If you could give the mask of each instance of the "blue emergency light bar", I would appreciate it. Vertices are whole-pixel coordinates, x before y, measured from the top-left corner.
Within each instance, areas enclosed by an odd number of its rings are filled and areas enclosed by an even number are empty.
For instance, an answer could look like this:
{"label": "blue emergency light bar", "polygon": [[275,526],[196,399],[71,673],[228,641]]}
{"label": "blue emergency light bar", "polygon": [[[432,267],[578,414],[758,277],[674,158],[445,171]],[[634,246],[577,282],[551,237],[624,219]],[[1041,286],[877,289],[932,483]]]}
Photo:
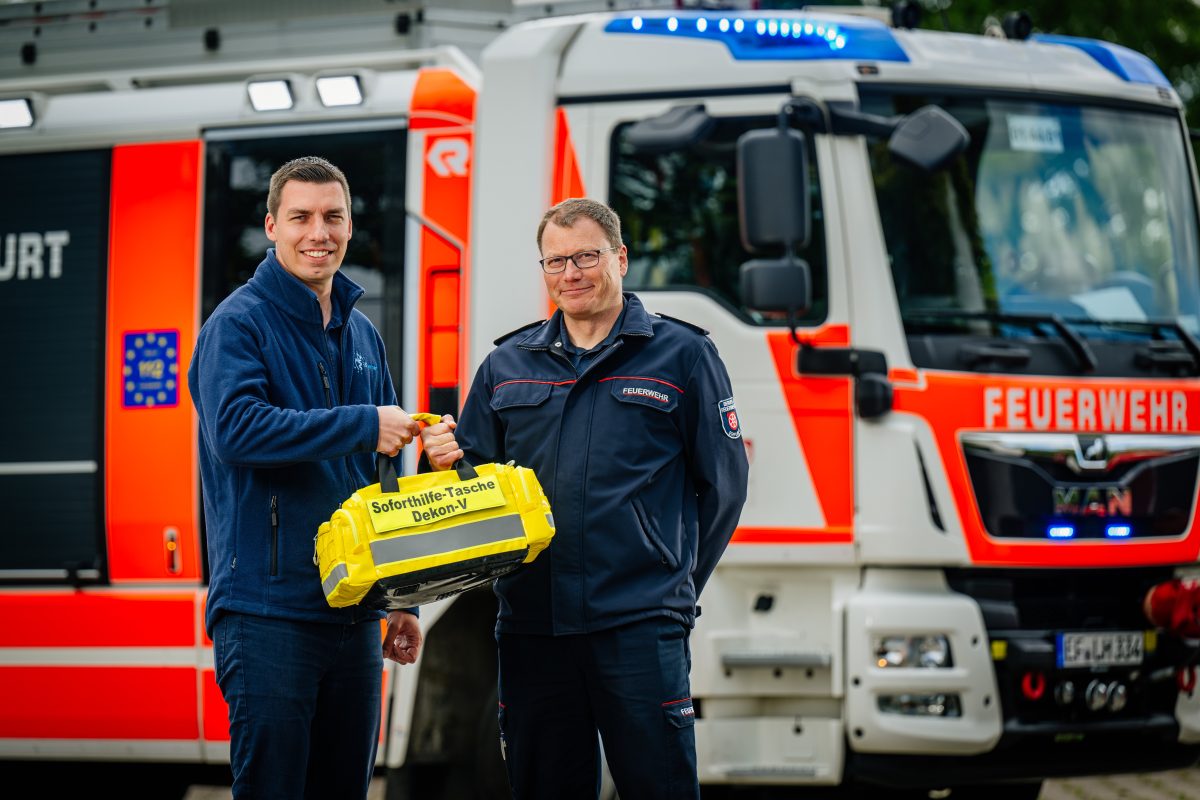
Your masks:
{"label": "blue emergency light bar", "polygon": [[1040,43],[1065,45],[1077,48],[1089,55],[1102,66],[1128,82],[1148,84],[1165,88],[1172,88],[1170,83],[1157,65],[1145,55],[1119,45],[1098,40],[1067,36],[1047,34],[1035,34],[1029,38]]}
{"label": "blue emergency light bar", "polygon": [[1075,530],[1073,526],[1067,525],[1052,525],[1047,528],[1047,536],[1052,539],[1069,539],[1075,537]]}
{"label": "blue emergency light bar", "polygon": [[871,19],[833,21],[808,17],[761,16],[720,14],[677,14],[667,15],[637,14],[614,18],[604,27],[607,33],[695,38],[719,42],[725,45],[736,60],[855,60],[908,62],[908,57],[885,24]]}

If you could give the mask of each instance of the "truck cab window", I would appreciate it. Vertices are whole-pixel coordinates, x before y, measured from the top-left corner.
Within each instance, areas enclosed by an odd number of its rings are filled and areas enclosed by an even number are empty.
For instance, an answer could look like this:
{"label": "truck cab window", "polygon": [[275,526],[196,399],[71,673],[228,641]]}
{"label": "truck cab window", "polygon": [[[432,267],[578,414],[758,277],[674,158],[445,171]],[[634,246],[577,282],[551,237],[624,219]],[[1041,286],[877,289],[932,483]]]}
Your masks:
{"label": "truck cab window", "polygon": [[[625,242],[629,249],[629,269],[623,285],[631,291],[688,290],[707,294],[745,319],[759,324],[784,324],[782,320],[752,312],[743,305],[740,295],[739,266],[762,254],[751,254],[742,248],[738,225],[736,157],[736,139],[748,130],[775,126],[775,117],[719,117],[709,137],[693,145],[665,153],[638,153],[625,137],[629,124],[618,127],[613,134],[610,203],[622,220]],[[810,265],[813,284],[813,303],[800,320],[807,325],[823,321],[827,312],[827,290],[823,214],[815,153],[809,136],[812,235],[808,246],[797,254]]]}
{"label": "truck cab window", "polygon": [[[1175,115],[1144,108],[1112,108],[1011,97],[922,96],[864,90],[862,110],[884,116],[903,115],[932,102],[955,116],[971,133],[969,148],[944,170],[926,174],[893,159],[882,140],[867,141],[877,198],[895,288],[910,338],[968,332],[1005,338],[1038,340],[1044,333],[1016,317],[1059,317],[1081,336],[1100,342],[1094,347],[1145,346],[1148,339],[1181,339],[1177,324],[1193,334],[1200,332],[1197,219],[1183,131]],[[1117,355],[1107,369],[1101,352],[1101,374],[1116,369]]]}
{"label": "truck cab window", "polygon": [[367,291],[355,308],[366,314],[384,337],[397,391],[400,387],[402,269],[404,254],[404,182],[406,134],[401,130],[378,130],[347,133],[261,138],[212,138],[206,144],[204,269],[202,291],[202,319],[206,319],[225,296],[248,280],[272,243],[266,236],[263,228],[270,177],[277,168],[292,158],[307,155],[321,155],[341,167],[347,176],[352,194],[353,233],[341,271]]}

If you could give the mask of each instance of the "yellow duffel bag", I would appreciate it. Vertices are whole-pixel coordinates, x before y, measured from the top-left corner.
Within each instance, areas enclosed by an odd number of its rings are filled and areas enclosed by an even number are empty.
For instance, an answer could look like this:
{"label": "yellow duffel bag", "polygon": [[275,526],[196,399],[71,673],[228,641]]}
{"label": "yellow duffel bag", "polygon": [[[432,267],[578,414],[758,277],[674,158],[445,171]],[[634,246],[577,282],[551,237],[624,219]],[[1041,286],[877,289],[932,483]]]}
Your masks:
{"label": "yellow duffel bag", "polygon": [[315,557],[327,602],[333,607],[360,606],[390,610],[426,604],[484,584],[533,560],[549,543],[555,531],[550,505],[533,470],[511,464],[482,464],[475,467],[461,460],[454,469],[397,478],[391,459],[380,453],[377,458],[379,482],[357,490],[318,528]]}

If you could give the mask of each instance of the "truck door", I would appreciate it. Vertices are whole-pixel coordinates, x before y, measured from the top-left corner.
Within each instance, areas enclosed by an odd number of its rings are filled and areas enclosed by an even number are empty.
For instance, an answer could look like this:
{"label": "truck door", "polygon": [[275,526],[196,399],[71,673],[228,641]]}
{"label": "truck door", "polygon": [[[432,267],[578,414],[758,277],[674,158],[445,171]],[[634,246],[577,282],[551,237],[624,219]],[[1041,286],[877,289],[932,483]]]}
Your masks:
{"label": "truck door", "polygon": [[0,369],[8,376],[6,392],[0,393],[0,504],[9,511],[4,545],[0,550],[0,578],[51,582],[95,581],[104,571],[102,478],[104,314],[108,243],[110,150],[92,150],[67,153],[11,155],[0,158],[0,172],[8,189],[0,199],[4,222],[0,232]]}
{"label": "truck door", "polygon": [[[568,128],[605,133],[584,139],[592,149],[580,158],[584,184],[590,196],[607,197],[621,218],[630,252],[625,288],[638,293],[651,310],[674,316],[708,329],[729,370],[752,467],[750,497],[733,542],[757,545],[822,544],[849,545],[852,540],[851,404],[849,379],[839,376],[798,374],[796,366],[797,347],[782,320],[748,310],[740,297],[739,265],[760,255],[747,252],[740,241],[738,223],[736,149],[738,137],[749,130],[773,127],[785,94],[750,94],[746,96],[644,101],[565,106]],[[850,337],[841,274],[826,266],[840,258],[840,244],[825,237],[826,210],[835,207],[836,188],[821,168],[827,144],[808,137],[813,236],[799,255],[810,263],[814,301],[800,319],[799,340],[814,347],[847,347]],[[662,120],[689,105],[708,118],[701,134],[668,148],[639,145],[639,126],[650,120]]]}
{"label": "truck door", "polygon": [[403,356],[405,225],[404,205],[406,130],[398,124],[381,126],[377,123],[344,128],[321,126],[210,131],[206,138],[202,299],[201,319],[206,319],[227,294],[248,280],[273,243],[265,236],[264,223],[270,177],[276,169],[297,156],[318,155],[339,166],[348,177],[352,194],[353,233],[341,271],[367,291],[356,307],[369,317],[383,337],[396,390],[403,397]]}

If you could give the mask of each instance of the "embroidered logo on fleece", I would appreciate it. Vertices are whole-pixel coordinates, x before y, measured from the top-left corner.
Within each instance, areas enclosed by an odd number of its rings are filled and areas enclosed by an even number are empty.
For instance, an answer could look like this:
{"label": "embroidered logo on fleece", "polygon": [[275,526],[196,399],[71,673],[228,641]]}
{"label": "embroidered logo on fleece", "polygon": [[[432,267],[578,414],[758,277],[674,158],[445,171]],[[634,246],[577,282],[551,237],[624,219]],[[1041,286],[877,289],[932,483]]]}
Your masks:
{"label": "embroidered logo on fleece", "polygon": [[362,355],[362,354],[356,351],[354,358],[354,366],[356,371],[360,373],[365,369],[375,371],[378,369],[377,365],[367,362]]}
{"label": "embroidered logo on fleece", "polygon": [[724,432],[730,438],[736,439],[741,437],[740,423],[736,411],[734,397],[729,398],[719,402],[718,407]]}

